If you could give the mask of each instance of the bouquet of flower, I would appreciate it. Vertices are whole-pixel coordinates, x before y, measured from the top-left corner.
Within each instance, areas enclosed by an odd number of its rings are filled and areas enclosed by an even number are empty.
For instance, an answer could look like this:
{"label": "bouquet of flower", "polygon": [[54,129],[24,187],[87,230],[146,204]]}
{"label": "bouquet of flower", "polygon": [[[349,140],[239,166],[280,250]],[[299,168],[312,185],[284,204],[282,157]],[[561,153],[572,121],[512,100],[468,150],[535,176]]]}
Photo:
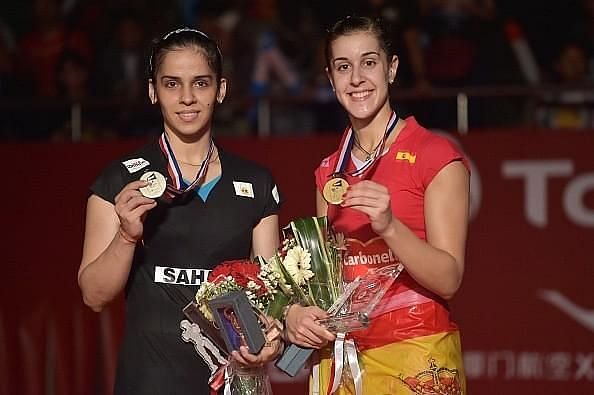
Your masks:
{"label": "bouquet of flower", "polygon": [[[328,319],[320,320],[320,324],[344,338],[344,333],[365,329],[369,324],[374,309],[393,282],[403,269],[402,265],[392,265],[376,270],[371,270],[364,276],[357,278],[349,284],[343,284],[342,269],[343,254],[346,249],[344,235],[335,232],[328,224],[326,217],[309,217],[292,221],[283,231],[284,238],[280,251],[267,262],[273,271],[282,273],[283,277],[279,283],[279,289],[285,290],[289,285],[292,301],[300,304],[319,307],[329,313]],[[295,376],[314,350],[291,345],[275,365],[291,376]]]}
{"label": "bouquet of flower", "polygon": [[[237,342],[233,341],[227,342],[227,353],[231,353],[230,344],[245,345],[244,328],[238,323],[240,314],[250,318],[266,315],[278,319],[282,313],[283,306],[289,302],[288,296],[280,290],[280,286],[284,284],[282,276],[261,258],[257,257],[255,262],[243,260],[226,261],[217,266],[209,275],[207,282],[202,283],[196,295],[196,305],[203,317],[224,333],[223,337],[229,337],[229,328],[235,333]],[[230,365],[225,361],[223,368],[219,368],[217,372],[213,372],[212,382],[222,384],[220,377],[226,373],[230,378],[230,390],[232,394],[250,395],[271,393],[269,381],[263,369],[243,367],[234,363]],[[224,314],[228,329],[220,325],[220,317],[216,317],[217,311],[213,311],[212,304],[230,295],[236,295],[242,291],[249,302],[247,309],[243,308],[239,311],[225,310]],[[281,331],[276,327],[265,327],[260,328],[272,338]]]}
{"label": "bouquet of flower", "polygon": [[[298,303],[317,306],[328,311],[343,291],[342,272],[341,268],[344,245],[344,236],[333,232],[329,226],[326,217],[308,217],[294,220],[283,229],[283,239],[281,247],[274,256],[266,260],[257,256],[255,262],[244,260],[224,262],[216,267],[210,274],[207,282],[202,283],[196,295],[196,305],[202,316],[214,325],[217,321],[211,306],[212,301],[238,291],[244,292],[253,309],[259,313],[277,319],[281,318],[284,307],[291,303]],[[262,371],[244,375],[238,365],[230,370],[233,382],[231,390],[238,394],[266,394],[265,390],[258,389],[260,379],[255,378]],[[300,353],[302,362],[292,361],[293,369],[299,370],[311,352],[293,345],[287,351]]]}
{"label": "bouquet of flower", "polygon": [[214,323],[213,317],[208,305],[208,301],[233,291],[244,291],[248,299],[256,310],[278,319],[282,311],[283,301],[289,301],[280,290],[282,275],[275,271],[260,257],[256,257],[256,261],[242,260],[227,261],[220,264],[209,274],[208,281],[202,283],[196,295],[196,300],[202,313],[207,318]]}
{"label": "bouquet of flower", "polygon": [[344,247],[344,238],[342,234],[334,233],[328,225],[327,217],[305,217],[290,222],[283,230],[283,241],[279,252],[268,260],[268,265],[274,272],[282,274],[280,281],[279,288],[295,302],[310,306],[314,305],[326,310],[331,306],[341,293],[343,286],[341,264]]}
{"label": "bouquet of flower", "polygon": [[[282,274],[278,287],[290,297],[292,302],[310,306],[317,306],[327,311],[332,309],[333,305],[343,292],[342,266],[342,253],[345,249],[343,234],[333,232],[327,221],[327,217],[305,217],[293,221],[283,229],[283,240],[281,248],[277,254],[268,260],[268,264],[274,272]],[[296,374],[311,354],[313,350],[291,345],[277,363],[277,367],[292,376]]]}

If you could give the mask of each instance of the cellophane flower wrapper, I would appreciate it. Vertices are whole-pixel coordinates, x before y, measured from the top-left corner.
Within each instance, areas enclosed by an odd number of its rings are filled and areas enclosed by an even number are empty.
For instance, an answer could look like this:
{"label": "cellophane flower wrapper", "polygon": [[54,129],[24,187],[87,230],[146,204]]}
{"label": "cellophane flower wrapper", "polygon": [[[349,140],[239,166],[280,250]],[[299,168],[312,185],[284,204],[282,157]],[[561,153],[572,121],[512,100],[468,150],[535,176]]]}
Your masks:
{"label": "cellophane flower wrapper", "polygon": [[234,362],[231,365],[230,390],[231,395],[272,395],[271,385],[265,368],[259,367],[246,367]]}

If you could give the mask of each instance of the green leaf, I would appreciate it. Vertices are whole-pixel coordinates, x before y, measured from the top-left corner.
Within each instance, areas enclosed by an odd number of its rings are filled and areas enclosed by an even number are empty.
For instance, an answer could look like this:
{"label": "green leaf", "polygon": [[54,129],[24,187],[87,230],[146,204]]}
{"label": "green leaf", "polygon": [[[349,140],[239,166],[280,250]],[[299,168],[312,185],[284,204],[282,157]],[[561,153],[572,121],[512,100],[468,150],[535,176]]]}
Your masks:
{"label": "green leaf", "polygon": [[285,294],[281,292],[277,292],[274,296],[273,300],[270,302],[265,310],[265,314],[276,319],[281,319],[283,308],[290,303],[290,298]]}

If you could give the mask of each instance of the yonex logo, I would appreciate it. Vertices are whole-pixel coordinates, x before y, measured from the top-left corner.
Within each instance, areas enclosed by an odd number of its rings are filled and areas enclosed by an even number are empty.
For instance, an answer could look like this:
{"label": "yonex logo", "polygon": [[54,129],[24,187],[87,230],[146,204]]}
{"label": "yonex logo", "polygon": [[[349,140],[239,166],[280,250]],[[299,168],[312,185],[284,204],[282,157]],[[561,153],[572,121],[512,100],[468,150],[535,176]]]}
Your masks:
{"label": "yonex logo", "polygon": [[122,162],[122,163],[130,173],[133,173],[138,171],[144,168],[145,167],[150,165],[150,162],[142,158],[134,158],[136,159],[132,159]]}

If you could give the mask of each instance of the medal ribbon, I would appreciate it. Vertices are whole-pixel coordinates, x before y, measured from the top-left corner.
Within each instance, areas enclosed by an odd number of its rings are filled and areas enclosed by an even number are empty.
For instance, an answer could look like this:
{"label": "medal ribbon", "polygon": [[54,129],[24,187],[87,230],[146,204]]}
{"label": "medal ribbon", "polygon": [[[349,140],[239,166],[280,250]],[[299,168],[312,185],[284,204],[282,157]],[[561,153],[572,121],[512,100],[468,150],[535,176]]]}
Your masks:
{"label": "medal ribbon", "polygon": [[[393,110],[391,116],[387,124],[380,146],[373,153],[370,159],[360,168],[347,174],[351,176],[360,176],[371,167],[376,161],[378,157],[382,155],[386,142],[389,136],[394,129],[398,121],[398,116]],[[348,162],[348,155],[350,154],[354,141],[355,136],[351,125],[344,132],[339,151],[340,153],[333,175],[344,174],[344,170]]]}
{"label": "medal ribbon", "polygon": [[207,171],[215,146],[212,138],[210,139],[208,152],[205,158],[202,162],[200,168],[196,177],[192,183],[188,185],[183,181],[183,177],[174,153],[166,136],[166,133],[162,133],[159,142],[161,149],[167,158],[168,168],[168,172],[173,183],[173,185],[167,183],[167,191],[174,196],[183,194],[198,187],[203,181]]}
{"label": "medal ribbon", "polygon": [[231,385],[232,376],[230,373],[230,367],[229,363],[224,365],[220,366],[218,370],[211,376],[209,383],[210,390],[209,395],[216,395],[219,393],[219,389],[224,385],[224,389],[223,391],[224,395],[231,395]]}

